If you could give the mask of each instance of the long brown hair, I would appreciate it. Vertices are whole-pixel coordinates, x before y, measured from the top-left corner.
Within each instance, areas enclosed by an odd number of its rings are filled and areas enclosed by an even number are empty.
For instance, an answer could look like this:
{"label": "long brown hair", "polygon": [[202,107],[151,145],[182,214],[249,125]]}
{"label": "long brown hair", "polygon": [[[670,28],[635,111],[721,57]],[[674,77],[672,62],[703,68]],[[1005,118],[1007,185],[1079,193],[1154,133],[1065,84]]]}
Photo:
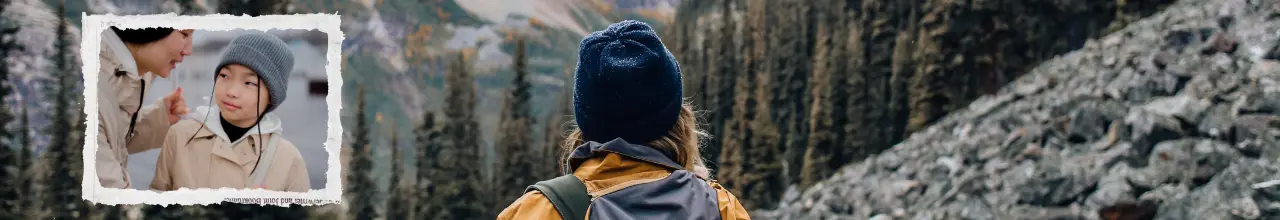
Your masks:
{"label": "long brown hair", "polygon": [[[669,131],[667,135],[645,144],[650,147],[675,153],[673,160],[700,178],[709,179],[710,170],[705,164],[701,154],[701,142],[708,134],[700,129],[695,111],[690,103],[685,102],[678,116],[677,122]],[[562,153],[559,160],[561,168],[568,167],[568,157],[575,148],[582,145],[586,142],[582,132],[575,126],[560,146]]]}

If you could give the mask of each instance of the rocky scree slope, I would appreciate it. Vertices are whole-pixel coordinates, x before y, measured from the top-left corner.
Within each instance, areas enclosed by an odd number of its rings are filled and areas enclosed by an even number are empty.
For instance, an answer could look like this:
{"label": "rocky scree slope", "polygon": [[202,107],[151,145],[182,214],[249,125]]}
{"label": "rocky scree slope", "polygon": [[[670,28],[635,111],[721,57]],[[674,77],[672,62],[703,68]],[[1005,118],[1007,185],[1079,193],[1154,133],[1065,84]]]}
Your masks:
{"label": "rocky scree slope", "polygon": [[1088,42],[1084,48],[1046,62],[993,95],[985,96],[884,152],[839,170],[836,174],[802,192],[789,188],[779,208],[751,213],[760,219],[1280,219],[1280,146],[1280,13],[1280,2],[1251,0],[1197,1],[1185,0],[1108,36]]}

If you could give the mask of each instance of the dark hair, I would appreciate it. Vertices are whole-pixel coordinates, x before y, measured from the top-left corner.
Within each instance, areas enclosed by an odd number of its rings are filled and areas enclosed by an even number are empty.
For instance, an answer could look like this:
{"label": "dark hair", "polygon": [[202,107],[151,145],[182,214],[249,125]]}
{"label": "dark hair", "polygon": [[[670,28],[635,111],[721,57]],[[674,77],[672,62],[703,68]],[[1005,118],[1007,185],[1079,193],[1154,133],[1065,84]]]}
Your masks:
{"label": "dark hair", "polygon": [[112,26],[111,29],[121,40],[127,43],[138,44],[146,44],[158,41],[170,35],[176,29],[170,28],[154,28],[156,27],[137,29],[122,29]]}

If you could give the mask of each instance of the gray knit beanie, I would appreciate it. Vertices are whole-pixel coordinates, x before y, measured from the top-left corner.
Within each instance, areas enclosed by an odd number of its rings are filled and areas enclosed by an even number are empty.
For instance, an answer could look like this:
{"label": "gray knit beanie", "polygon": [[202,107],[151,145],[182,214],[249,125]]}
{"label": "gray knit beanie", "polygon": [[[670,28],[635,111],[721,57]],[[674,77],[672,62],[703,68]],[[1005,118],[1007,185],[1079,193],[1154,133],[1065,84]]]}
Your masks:
{"label": "gray knit beanie", "polygon": [[215,74],[226,65],[235,64],[243,65],[253,70],[264,81],[269,93],[270,101],[263,114],[270,112],[282,103],[286,98],[288,81],[294,62],[293,54],[282,40],[275,36],[263,33],[252,33],[239,36],[230,42],[222,55],[222,59],[214,70]]}

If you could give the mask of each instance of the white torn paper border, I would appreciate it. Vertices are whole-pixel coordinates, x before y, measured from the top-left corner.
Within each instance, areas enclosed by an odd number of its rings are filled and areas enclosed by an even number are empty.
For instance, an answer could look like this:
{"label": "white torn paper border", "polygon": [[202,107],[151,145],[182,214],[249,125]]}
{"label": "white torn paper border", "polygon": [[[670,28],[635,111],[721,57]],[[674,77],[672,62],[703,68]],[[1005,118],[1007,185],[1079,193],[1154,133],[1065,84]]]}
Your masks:
{"label": "white torn paper border", "polygon": [[1278,180],[1272,180],[1254,184],[1251,186],[1255,189],[1259,189],[1280,185],[1280,179],[1276,179]]}
{"label": "white torn paper border", "polygon": [[[101,33],[113,25],[119,28],[171,27],[178,29],[194,29],[214,31],[225,31],[239,29],[267,31],[273,29],[293,29],[316,30],[326,33],[328,42],[325,68],[329,90],[326,97],[328,111],[327,132],[324,147],[329,155],[326,176],[326,186],[321,190],[312,189],[307,193],[274,191],[259,189],[182,189],[174,191],[161,192],[127,189],[105,188],[99,183],[96,170],[96,141],[86,141],[83,150],[84,173],[82,181],[82,198],[95,203],[114,205],[119,204],[150,204],[161,205],[176,204],[183,205],[219,203],[225,201],[241,203],[284,205],[294,204],[307,205],[317,205],[341,203],[343,190],[341,179],[340,146],[343,131],[340,121],[342,79],[340,71],[341,43],[345,38],[340,28],[340,16],[336,14],[312,14],[272,15],[253,17],[221,14],[198,16],[179,16],[173,13],[150,15],[89,15],[82,13],[82,35],[80,51],[82,59],[82,72],[84,79],[84,98],[87,128],[96,128],[100,123],[97,118],[97,92],[97,87]],[[98,129],[85,129],[85,140],[97,140]]]}

